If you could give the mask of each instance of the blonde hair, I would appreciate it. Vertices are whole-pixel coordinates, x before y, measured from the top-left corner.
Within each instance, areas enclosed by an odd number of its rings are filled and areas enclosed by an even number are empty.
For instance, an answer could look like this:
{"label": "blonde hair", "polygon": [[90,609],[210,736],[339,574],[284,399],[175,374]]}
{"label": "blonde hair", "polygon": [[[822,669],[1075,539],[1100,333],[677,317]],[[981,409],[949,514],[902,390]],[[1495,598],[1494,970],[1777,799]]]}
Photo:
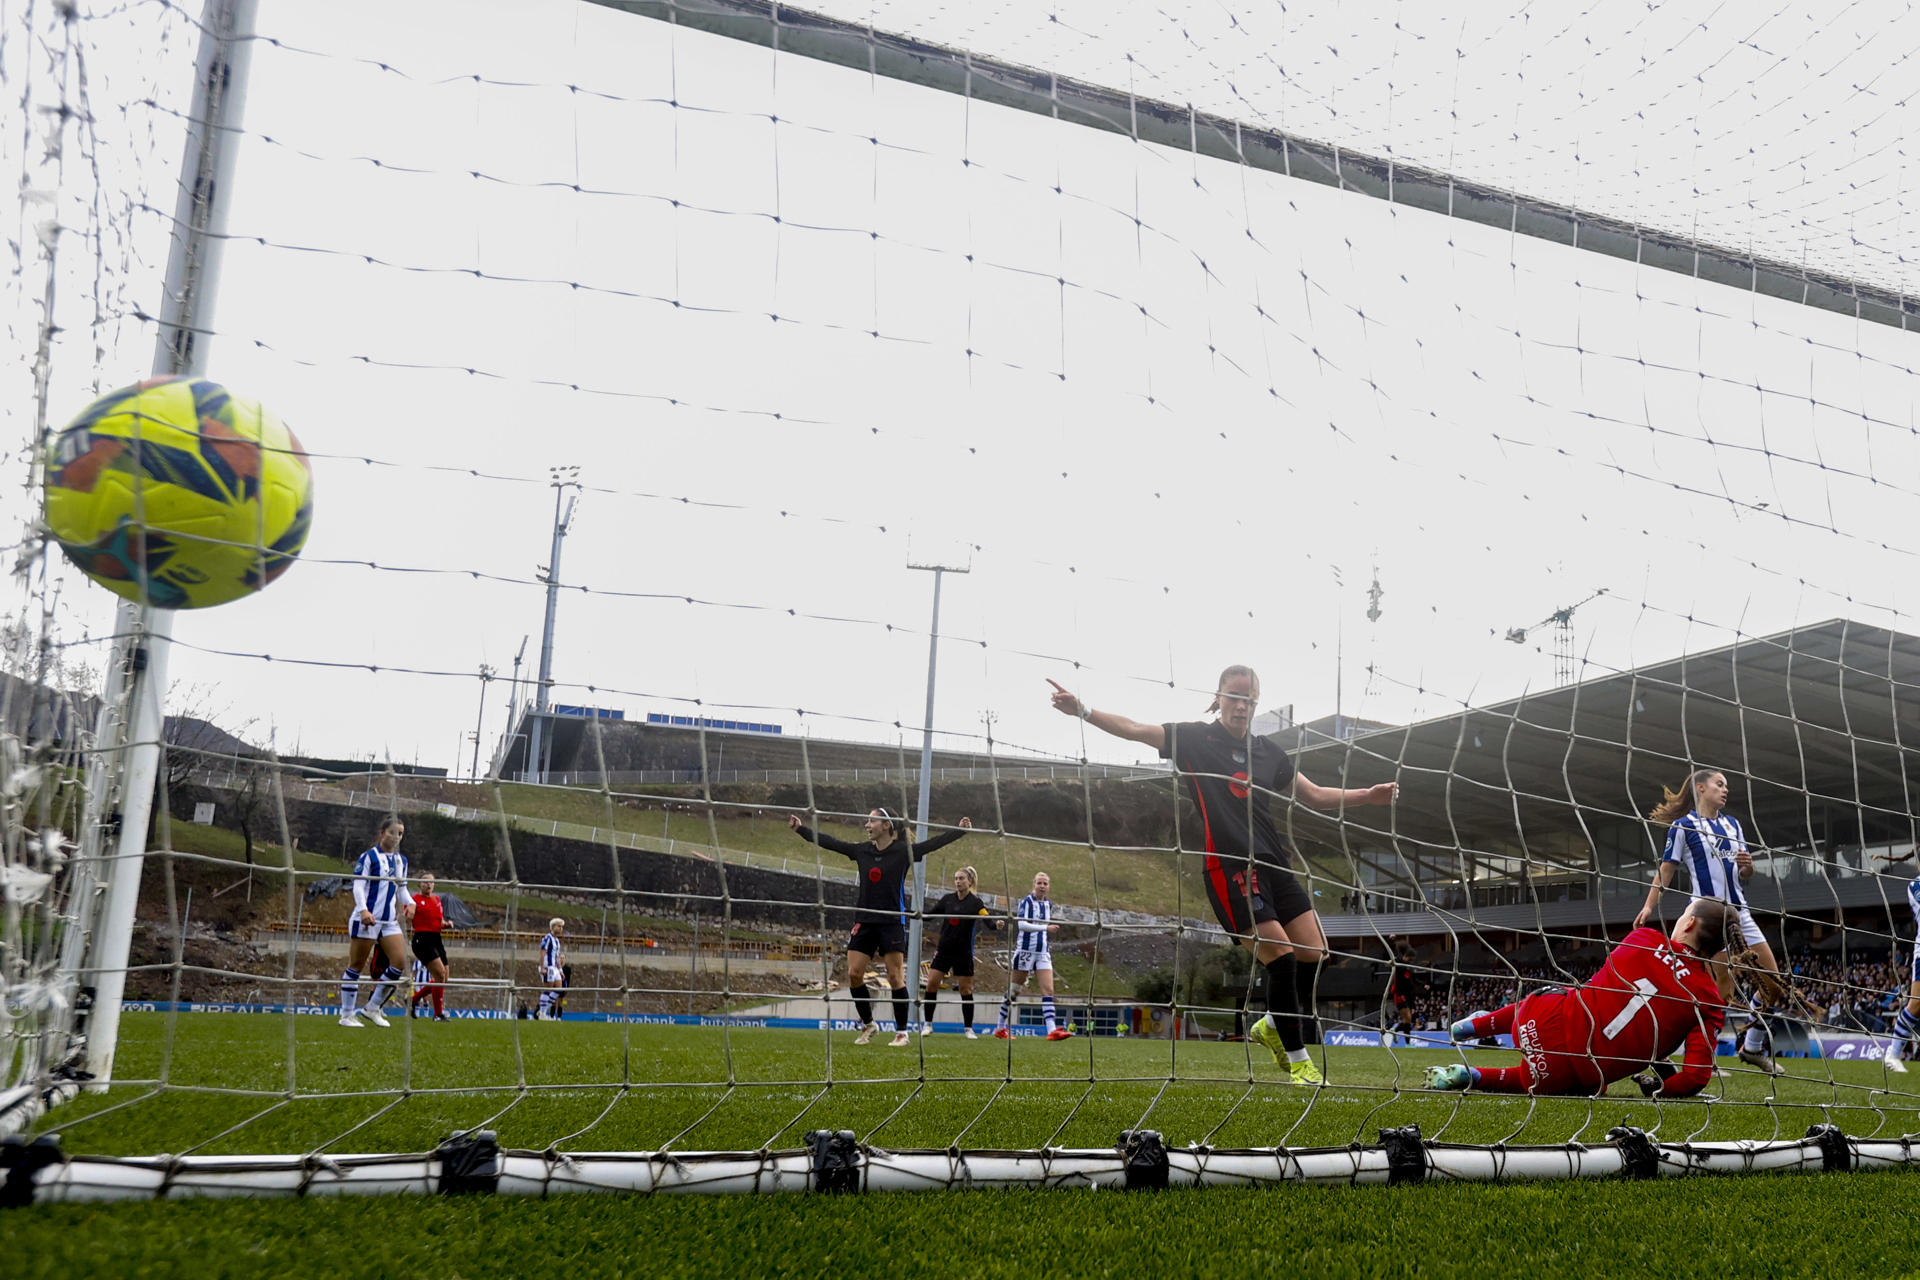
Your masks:
{"label": "blonde hair", "polygon": [[969,890],[976,888],[978,882],[976,869],[971,865],[958,868],[956,874],[966,878]]}
{"label": "blonde hair", "polygon": [[1711,768],[1701,768],[1690,773],[1677,791],[1662,787],[1663,798],[1647,815],[1652,821],[1671,824],[1694,808],[1697,802],[1697,787],[1713,776],[1723,774],[1722,770]]}
{"label": "blonde hair", "polygon": [[563,928],[565,924],[564,918],[558,917],[550,918],[549,925],[549,931]]}
{"label": "blonde hair", "polygon": [[1219,692],[1230,678],[1244,676],[1250,679],[1257,691],[1259,683],[1259,676],[1251,667],[1243,664],[1232,664],[1222,670],[1216,682],[1216,691],[1212,701],[1206,710],[1207,714],[1217,713],[1220,708]]}

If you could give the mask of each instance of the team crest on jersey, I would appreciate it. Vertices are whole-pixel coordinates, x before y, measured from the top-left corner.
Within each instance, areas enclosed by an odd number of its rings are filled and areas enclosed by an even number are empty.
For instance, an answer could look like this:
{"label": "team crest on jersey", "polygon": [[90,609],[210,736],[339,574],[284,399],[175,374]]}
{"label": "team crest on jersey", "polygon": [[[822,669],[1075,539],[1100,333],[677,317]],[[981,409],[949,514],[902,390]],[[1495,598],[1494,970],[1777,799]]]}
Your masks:
{"label": "team crest on jersey", "polygon": [[879,882],[882,878],[882,870],[877,866],[869,868],[867,876],[870,882]]}
{"label": "team crest on jersey", "polygon": [[1235,751],[1231,753],[1232,761],[1237,764],[1246,764],[1247,760],[1247,754],[1242,751]]}

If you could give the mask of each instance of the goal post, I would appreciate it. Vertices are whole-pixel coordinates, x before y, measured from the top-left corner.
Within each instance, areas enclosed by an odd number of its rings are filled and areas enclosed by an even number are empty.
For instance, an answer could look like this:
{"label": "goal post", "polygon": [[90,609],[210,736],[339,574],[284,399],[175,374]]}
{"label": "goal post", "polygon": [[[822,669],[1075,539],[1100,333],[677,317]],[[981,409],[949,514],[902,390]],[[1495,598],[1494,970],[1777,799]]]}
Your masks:
{"label": "goal post", "polygon": [[[115,646],[106,671],[109,681],[90,765],[88,823],[81,835],[81,858],[101,860],[103,891],[88,961],[77,973],[93,992],[84,1026],[86,1071],[96,1089],[112,1079],[127,964],[154,794],[160,776],[173,611],[128,601],[118,605]],[[153,377],[205,372],[226,238],[226,216],[236,172],[236,152],[256,30],[257,0],[209,0],[204,11],[166,269],[161,292]]]}

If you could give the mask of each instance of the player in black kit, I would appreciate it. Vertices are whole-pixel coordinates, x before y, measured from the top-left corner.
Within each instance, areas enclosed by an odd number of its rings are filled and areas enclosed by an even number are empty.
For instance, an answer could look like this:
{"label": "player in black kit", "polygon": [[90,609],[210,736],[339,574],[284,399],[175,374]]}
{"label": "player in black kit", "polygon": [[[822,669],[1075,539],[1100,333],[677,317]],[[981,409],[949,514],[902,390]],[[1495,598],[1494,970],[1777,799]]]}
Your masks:
{"label": "player in black kit", "polygon": [[789,825],[800,837],[855,861],[858,881],[854,927],[847,946],[848,979],[862,1027],[854,1043],[867,1044],[876,1029],[864,980],[873,956],[880,956],[888,978],[897,1029],[889,1048],[910,1045],[910,996],[905,974],[907,910],[905,883],[911,864],[963,837],[971,827],[970,818],[962,817],[958,829],[943,832],[917,844],[909,842],[906,822],[883,807],[871,811],[865,824],[869,839],[856,845],[806,828],[797,814],[789,815]]}
{"label": "player in black kit", "polygon": [[1269,810],[1271,794],[1282,794],[1316,808],[1339,810],[1350,805],[1391,805],[1399,790],[1393,782],[1352,790],[1320,786],[1298,773],[1282,747],[1250,730],[1259,694],[1258,678],[1251,668],[1234,664],[1221,673],[1209,712],[1218,713],[1215,721],[1147,724],[1091,708],[1053,680],[1052,706],[1109,734],[1146,745],[1172,761],[1199,810],[1207,893],[1221,927],[1251,949],[1266,971],[1267,1017],[1255,1023],[1249,1036],[1267,1047],[1287,1069],[1294,1084],[1324,1083],[1304,1046],[1301,1010],[1311,1009],[1317,971],[1327,943],[1310,897],[1291,871],[1289,850]]}
{"label": "player in black kit", "polygon": [[982,923],[994,931],[1000,926],[989,917],[989,910],[975,892],[977,873],[970,865],[955,871],[953,891],[940,898],[927,912],[927,921],[942,920],[937,943],[929,967],[923,998],[922,1036],[930,1034],[939,990],[947,976],[952,976],[959,991],[966,1038],[978,1039],[973,1027],[974,1007],[974,963],[973,948],[976,925]]}

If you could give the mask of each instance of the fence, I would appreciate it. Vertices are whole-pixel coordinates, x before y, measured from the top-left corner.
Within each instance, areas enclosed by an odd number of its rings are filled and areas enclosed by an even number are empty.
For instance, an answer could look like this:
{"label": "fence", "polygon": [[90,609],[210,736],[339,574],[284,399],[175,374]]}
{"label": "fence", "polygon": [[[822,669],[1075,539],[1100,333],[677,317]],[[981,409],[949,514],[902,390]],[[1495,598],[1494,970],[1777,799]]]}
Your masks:
{"label": "fence", "polygon": [[[678,856],[694,856],[735,865],[845,883],[856,882],[857,873],[810,858],[793,858],[523,815],[505,814],[509,829],[600,845]],[[344,804],[354,807],[397,812],[433,812],[461,821],[492,823],[502,816],[494,810],[472,808],[315,783],[303,783],[288,787],[284,793],[310,802]],[[1055,905],[1054,918],[1065,923],[1124,929],[1169,931],[1182,926],[1189,934],[1218,935],[1222,942],[1225,936],[1212,922],[1191,918],[1180,920],[1142,912]],[[195,780],[213,790],[234,790],[239,780],[231,773],[202,772]],[[990,906],[1005,908],[1008,904],[993,893],[979,895]],[[930,896],[939,892],[929,885]]]}
{"label": "fence", "polygon": [[[819,768],[808,771],[770,769],[659,770],[549,773],[548,784],[565,786],[666,785],[728,784],[736,783],[799,784],[808,780],[820,785],[860,783],[917,783],[921,773],[917,767],[865,767],[857,768]],[[929,772],[932,782],[973,782],[1023,780],[1135,779],[1166,774],[1166,766],[1061,763],[1057,764],[936,767]]]}

